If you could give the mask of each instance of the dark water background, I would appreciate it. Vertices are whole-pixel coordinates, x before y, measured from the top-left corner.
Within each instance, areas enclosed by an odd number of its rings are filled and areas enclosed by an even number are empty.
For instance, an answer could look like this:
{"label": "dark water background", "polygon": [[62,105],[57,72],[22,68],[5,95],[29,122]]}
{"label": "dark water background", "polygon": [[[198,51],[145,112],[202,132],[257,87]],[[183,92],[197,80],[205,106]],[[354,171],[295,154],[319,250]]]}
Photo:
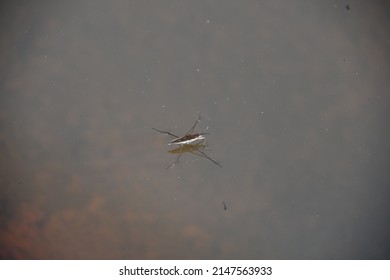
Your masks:
{"label": "dark water background", "polygon": [[[259,1],[2,1],[0,16],[0,257],[4,259],[390,259],[389,159],[390,137],[389,113],[390,59],[390,6],[388,1]],[[169,137],[153,131],[153,127],[184,135],[201,112],[202,119],[197,132],[209,127],[206,154],[222,163],[223,169],[204,159],[186,153],[173,168],[165,169],[176,157],[167,153]]]}

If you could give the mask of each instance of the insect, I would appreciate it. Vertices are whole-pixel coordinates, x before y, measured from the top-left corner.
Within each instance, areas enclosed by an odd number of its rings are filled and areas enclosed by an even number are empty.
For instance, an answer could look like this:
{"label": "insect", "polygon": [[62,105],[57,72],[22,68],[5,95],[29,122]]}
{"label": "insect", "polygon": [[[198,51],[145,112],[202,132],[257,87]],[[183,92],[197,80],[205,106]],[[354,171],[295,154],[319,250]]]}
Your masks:
{"label": "insect", "polygon": [[204,141],[205,139],[204,135],[210,134],[205,132],[201,133],[193,133],[195,128],[198,123],[200,119],[200,117],[199,116],[197,120],[195,123],[192,127],[183,137],[179,137],[169,132],[162,131],[154,128],[153,129],[158,132],[170,135],[170,136],[176,138],[171,141],[170,141],[169,145],[174,144],[180,145],[189,144],[193,143],[197,141]]}
{"label": "insect", "polygon": [[227,210],[227,207],[224,201],[223,202],[223,206],[224,210]]}
{"label": "insect", "polygon": [[199,133],[194,133],[195,128],[201,118],[199,116],[195,124],[191,128],[184,136],[180,137],[172,133],[154,128],[151,129],[161,133],[166,134],[174,138],[168,145],[179,145],[179,147],[167,152],[175,154],[179,154],[174,162],[167,167],[167,169],[174,165],[174,164],[178,162],[182,155],[182,154],[187,152],[195,155],[203,157],[209,160],[220,167],[222,167],[222,165],[216,161],[211,158],[200,149],[206,148],[205,141],[205,135],[210,134],[205,132]]}

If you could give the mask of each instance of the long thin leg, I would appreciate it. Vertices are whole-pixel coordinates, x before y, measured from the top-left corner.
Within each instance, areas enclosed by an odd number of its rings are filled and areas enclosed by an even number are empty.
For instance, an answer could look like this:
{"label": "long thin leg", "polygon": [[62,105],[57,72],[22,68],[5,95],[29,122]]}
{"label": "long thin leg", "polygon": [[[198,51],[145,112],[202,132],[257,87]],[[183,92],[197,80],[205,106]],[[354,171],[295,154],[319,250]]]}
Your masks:
{"label": "long thin leg", "polygon": [[197,151],[199,152],[208,159],[217,165],[222,168],[222,165],[208,156],[203,152],[199,150]]}
{"label": "long thin leg", "polygon": [[217,165],[222,168],[222,165],[208,156],[203,152],[199,150],[196,151],[200,153],[200,154],[195,153],[195,151],[191,152],[191,153],[205,158],[211,161]]}
{"label": "long thin leg", "polygon": [[163,131],[153,128],[152,129],[154,130],[161,133],[170,135],[171,136],[175,138],[177,138],[179,137],[169,132]]}
{"label": "long thin leg", "polygon": [[182,153],[180,153],[174,162],[170,164],[167,168],[168,169],[176,163],[177,163],[182,155]]}
{"label": "long thin leg", "polygon": [[192,134],[197,124],[200,120],[200,112],[197,120],[193,126],[185,135],[189,135]]}
{"label": "long thin leg", "polygon": [[[191,153],[198,156],[205,158],[211,161],[215,164],[222,168],[222,165],[208,156],[203,152],[199,150],[195,151],[190,151],[190,153]],[[182,153],[180,153],[174,162],[170,164],[167,168],[168,169],[172,166],[178,162],[184,152]],[[201,153],[200,154],[196,153],[197,152]]]}

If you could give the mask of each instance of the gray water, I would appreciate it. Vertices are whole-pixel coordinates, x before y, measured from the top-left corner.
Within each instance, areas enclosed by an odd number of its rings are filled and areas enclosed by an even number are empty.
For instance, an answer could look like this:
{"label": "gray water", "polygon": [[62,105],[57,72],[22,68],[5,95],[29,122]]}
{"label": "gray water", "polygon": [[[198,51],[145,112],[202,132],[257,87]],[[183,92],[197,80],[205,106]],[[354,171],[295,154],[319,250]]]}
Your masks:
{"label": "gray water", "polygon": [[[10,1],[1,3],[0,104],[0,257],[4,259],[390,259],[389,165],[390,7],[387,1],[224,1],[177,1]],[[168,154],[170,137],[154,131],[152,127],[183,136],[201,114],[201,120],[195,130],[200,133],[208,127],[206,154],[222,164],[222,169],[206,159],[187,153],[171,168],[165,168],[175,160],[175,155]]]}

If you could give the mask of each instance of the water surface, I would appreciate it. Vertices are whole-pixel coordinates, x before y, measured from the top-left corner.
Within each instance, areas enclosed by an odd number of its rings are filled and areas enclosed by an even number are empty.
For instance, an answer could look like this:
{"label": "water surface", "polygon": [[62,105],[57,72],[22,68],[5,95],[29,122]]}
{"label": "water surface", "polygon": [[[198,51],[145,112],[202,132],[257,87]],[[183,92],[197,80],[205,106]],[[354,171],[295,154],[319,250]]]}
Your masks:
{"label": "water surface", "polygon": [[[0,257],[4,259],[389,259],[389,121],[389,5],[382,1],[222,1],[40,1],[2,4],[0,71],[0,150],[1,181],[0,196]],[[222,164],[223,169],[205,159],[186,153],[174,167],[166,168],[176,157],[168,153],[170,137],[153,131],[153,127],[183,136],[200,114],[202,118],[197,131],[208,129],[206,154]]]}

